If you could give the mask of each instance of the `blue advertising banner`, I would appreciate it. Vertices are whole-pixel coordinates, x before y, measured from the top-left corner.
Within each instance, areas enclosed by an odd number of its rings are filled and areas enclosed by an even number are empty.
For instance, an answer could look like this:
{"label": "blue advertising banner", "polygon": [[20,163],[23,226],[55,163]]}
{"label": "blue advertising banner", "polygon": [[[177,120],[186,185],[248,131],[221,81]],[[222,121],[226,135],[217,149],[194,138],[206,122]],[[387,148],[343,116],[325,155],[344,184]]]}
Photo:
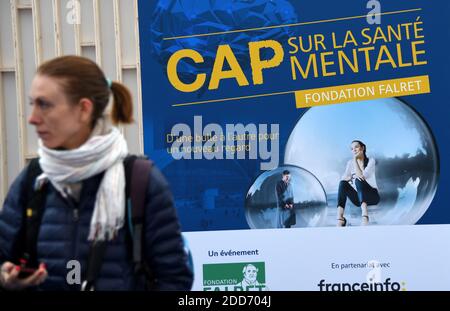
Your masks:
{"label": "blue advertising banner", "polygon": [[[161,169],[171,185],[181,224],[193,253],[196,290],[405,290],[450,289],[450,272],[444,268],[450,257],[449,233],[450,169],[447,159],[450,152],[447,95],[450,78],[450,3],[420,0],[403,1],[255,0],[140,0],[139,12],[145,151]],[[284,263],[285,257],[296,261],[295,269]]]}

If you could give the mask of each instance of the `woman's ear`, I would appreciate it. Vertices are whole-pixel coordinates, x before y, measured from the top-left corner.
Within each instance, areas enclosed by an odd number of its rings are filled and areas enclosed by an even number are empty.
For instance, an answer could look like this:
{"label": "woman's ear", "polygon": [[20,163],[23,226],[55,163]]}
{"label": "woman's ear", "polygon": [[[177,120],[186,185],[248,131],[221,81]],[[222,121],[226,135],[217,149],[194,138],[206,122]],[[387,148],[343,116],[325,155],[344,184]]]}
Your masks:
{"label": "woman's ear", "polygon": [[81,121],[84,123],[90,124],[91,123],[94,107],[93,101],[87,98],[81,98],[79,104],[80,105]]}

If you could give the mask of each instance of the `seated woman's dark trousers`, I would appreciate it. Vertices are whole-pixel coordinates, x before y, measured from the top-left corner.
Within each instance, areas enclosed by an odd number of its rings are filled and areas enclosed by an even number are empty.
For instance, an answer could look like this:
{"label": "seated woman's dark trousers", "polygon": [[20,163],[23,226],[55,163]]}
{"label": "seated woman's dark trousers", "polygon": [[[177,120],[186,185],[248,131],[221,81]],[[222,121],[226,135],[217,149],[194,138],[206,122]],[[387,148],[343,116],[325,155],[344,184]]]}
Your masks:
{"label": "seated woman's dark trousers", "polygon": [[379,203],[380,199],[379,194],[377,189],[370,186],[365,180],[361,181],[359,179],[355,179],[355,184],[357,191],[352,187],[348,181],[341,181],[339,185],[338,194],[338,206],[344,208],[348,197],[354,205],[359,206],[364,202],[368,205],[375,205]]}

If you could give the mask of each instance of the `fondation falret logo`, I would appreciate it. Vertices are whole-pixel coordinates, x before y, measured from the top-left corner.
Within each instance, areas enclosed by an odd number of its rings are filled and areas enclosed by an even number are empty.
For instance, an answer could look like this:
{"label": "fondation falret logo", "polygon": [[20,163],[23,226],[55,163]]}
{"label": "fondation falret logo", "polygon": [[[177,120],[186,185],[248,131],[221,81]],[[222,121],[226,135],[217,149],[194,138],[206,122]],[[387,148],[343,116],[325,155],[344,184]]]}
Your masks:
{"label": "fondation falret logo", "polygon": [[203,291],[262,291],[266,290],[265,262],[247,262],[245,263],[235,263],[213,264],[203,264]]}

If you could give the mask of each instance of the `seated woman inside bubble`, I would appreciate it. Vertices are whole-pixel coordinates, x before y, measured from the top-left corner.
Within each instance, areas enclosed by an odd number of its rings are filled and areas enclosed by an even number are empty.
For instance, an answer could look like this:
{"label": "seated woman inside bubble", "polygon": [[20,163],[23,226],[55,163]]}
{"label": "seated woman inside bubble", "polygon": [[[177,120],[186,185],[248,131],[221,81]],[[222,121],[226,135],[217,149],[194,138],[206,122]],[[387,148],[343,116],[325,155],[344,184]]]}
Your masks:
{"label": "seated woman inside bubble", "polygon": [[347,162],[346,170],[339,184],[338,193],[338,226],[346,226],[347,222],[344,214],[347,198],[349,198],[354,205],[361,207],[362,222],[363,226],[369,224],[368,206],[378,204],[380,199],[375,173],[375,159],[367,157],[366,152],[367,148],[365,144],[358,140],[354,140],[351,144],[351,150],[353,154],[353,158]]}

